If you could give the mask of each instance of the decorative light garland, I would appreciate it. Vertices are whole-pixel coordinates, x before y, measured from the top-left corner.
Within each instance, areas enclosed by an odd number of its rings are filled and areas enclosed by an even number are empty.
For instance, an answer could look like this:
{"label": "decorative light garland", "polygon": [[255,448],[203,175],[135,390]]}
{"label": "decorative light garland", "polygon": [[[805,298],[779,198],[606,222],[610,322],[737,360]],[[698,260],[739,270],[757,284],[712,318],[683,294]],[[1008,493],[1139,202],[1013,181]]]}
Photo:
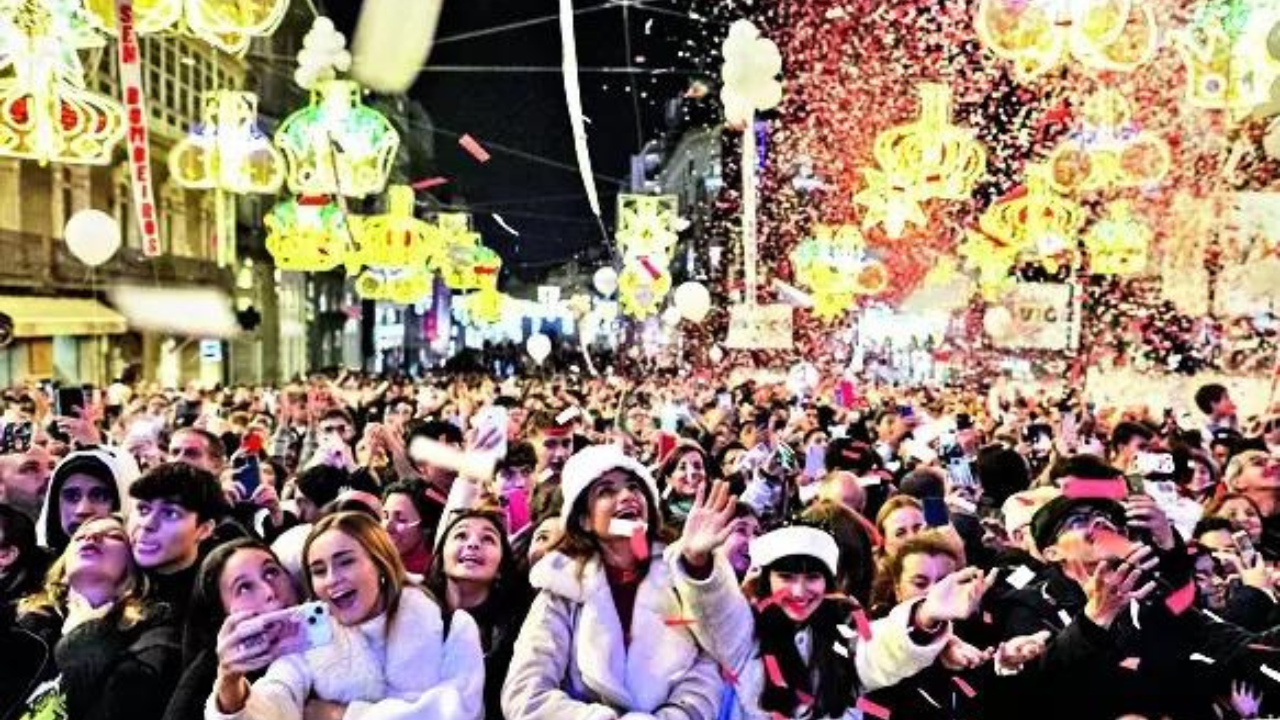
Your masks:
{"label": "decorative light garland", "polygon": [[[134,0],[136,33],[145,34],[174,33],[191,35],[227,53],[239,55],[245,52],[254,38],[271,36],[279,26],[289,8],[289,0]],[[115,32],[116,20],[114,0],[84,0],[84,4],[96,25],[104,31]]]}
{"label": "decorative light garland", "polygon": [[0,82],[0,155],[37,161],[42,165],[50,162],[104,165],[110,163],[112,150],[125,134],[125,115],[121,105],[110,98],[85,89],[85,72],[77,51],[104,47],[105,40],[95,32],[79,0],[5,0],[0,3],[0,72],[7,74]]}
{"label": "decorative light garland", "polygon": [[819,225],[814,228],[813,237],[798,244],[791,254],[791,262],[796,282],[812,291],[814,317],[829,322],[844,316],[854,306],[859,295],[873,295],[882,292],[888,286],[888,274],[880,260],[866,258],[866,241],[855,226],[843,225],[837,227]]}
{"label": "decorative light garland", "polygon": [[618,281],[619,299],[624,312],[639,320],[657,313],[672,286],[672,280],[667,267],[678,238],[675,228],[678,211],[678,197],[670,195],[655,196],[620,194],[618,201],[618,219],[615,237],[624,260],[623,268]]}
{"label": "decorative light garland", "polygon": [[1085,66],[1098,70],[1130,72],[1152,59],[1158,49],[1159,31],[1153,8],[1144,0],[980,0],[975,19],[975,29],[982,45],[999,57],[1013,62],[1015,75],[1024,81],[1033,80],[1058,67],[1071,56]]}
{"label": "decorative light garland", "polygon": [[265,243],[278,268],[291,271],[324,272],[340,266],[346,261],[350,248],[351,233],[342,210],[326,197],[297,199],[290,199],[277,204],[263,220],[268,231]]}
{"label": "decorative light garland", "polygon": [[286,172],[284,158],[257,124],[258,97],[253,93],[227,90],[218,90],[204,94],[203,101],[202,123],[196,126],[188,136],[179,141],[169,155],[170,176],[180,186],[192,189],[214,189],[241,194],[269,194],[277,192],[283,183]]}
{"label": "decorative light garland", "polygon": [[1105,189],[1150,187],[1165,179],[1172,166],[1172,156],[1168,143],[1156,134],[1141,128],[1132,121],[1132,110],[1129,101],[1115,90],[1103,89],[1086,101],[1083,110],[1085,120],[1082,127],[1061,143],[1049,156],[1048,163],[1051,170],[1054,189],[1063,193],[1086,192]]}
{"label": "decorative light garland", "polygon": [[379,193],[385,188],[399,147],[400,137],[384,115],[362,104],[360,87],[354,82],[341,80],[319,82],[313,92],[310,105],[293,113],[282,122],[275,135],[275,144],[284,153],[289,165],[287,183],[291,192],[303,195],[340,195],[357,198]]}
{"label": "decorative light garland", "polygon": [[346,260],[350,272],[362,265],[385,270],[424,268],[441,249],[436,228],[414,216],[415,197],[412,187],[395,184],[388,189],[388,206],[385,214],[351,219],[357,248]]}
{"label": "decorative light garland", "polygon": [[1108,206],[1106,217],[1094,224],[1084,236],[1084,243],[1090,259],[1090,270],[1093,274],[1128,276],[1142,273],[1148,265],[1150,248],[1154,235],[1153,230],[1133,214],[1132,205],[1126,201],[1115,201]]}

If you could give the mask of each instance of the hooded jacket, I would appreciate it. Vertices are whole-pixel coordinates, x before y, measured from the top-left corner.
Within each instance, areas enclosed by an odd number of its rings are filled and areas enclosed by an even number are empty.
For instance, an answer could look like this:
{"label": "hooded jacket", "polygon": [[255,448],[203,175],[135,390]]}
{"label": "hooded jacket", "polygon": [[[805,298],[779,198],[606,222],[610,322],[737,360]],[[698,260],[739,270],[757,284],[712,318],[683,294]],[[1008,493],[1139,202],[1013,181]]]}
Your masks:
{"label": "hooded jacket", "polygon": [[99,479],[115,492],[113,512],[128,516],[131,503],[128,488],[141,474],[134,458],[127,452],[118,448],[102,446],[73,452],[65,457],[54,470],[37,525],[37,540],[38,544],[60,554],[69,543],[69,537],[62,529],[60,508],[62,487],[72,474],[85,474]]}

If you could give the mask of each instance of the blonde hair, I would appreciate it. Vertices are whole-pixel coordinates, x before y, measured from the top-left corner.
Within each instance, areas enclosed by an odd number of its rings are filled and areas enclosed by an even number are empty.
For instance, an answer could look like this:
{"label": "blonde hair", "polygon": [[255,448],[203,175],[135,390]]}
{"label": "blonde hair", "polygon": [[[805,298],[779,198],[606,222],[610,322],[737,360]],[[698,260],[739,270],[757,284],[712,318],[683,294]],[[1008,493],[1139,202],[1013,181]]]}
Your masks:
{"label": "blonde hair", "polygon": [[304,543],[302,551],[303,565],[302,580],[308,596],[314,598],[315,592],[308,567],[310,549],[315,540],[326,532],[337,531],[349,537],[360,545],[368,554],[379,573],[388,621],[394,618],[403,589],[410,584],[404,564],[386,530],[372,517],[366,513],[347,511],[325,516],[316,523]]}
{"label": "blonde hair", "polygon": [[898,510],[905,508],[913,508],[923,513],[923,505],[920,500],[910,495],[895,495],[887,500],[882,506],[876,516],[875,523],[876,528],[883,538],[885,531],[884,525],[890,515]]}
{"label": "blonde hair", "polygon": [[[36,592],[22,599],[18,605],[18,615],[37,614],[49,615],[65,619],[70,588],[66,565],[73,547],[69,546],[51,566],[45,576],[44,585]],[[127,574],[118,590],[117,605],[120,610],[118,625],[119,629],[128,629],[165,609],[164,604],[159,604],[149,597],[150,583],[145,574],[137,567],[130,553],[127,569]],[[84,528],[96,523],[112,522],[125,531],[125,523],[121,517],[115,514],[103,517],[92,518],[80,526],[72,536],[73,540]]]}
{"label": "blonde hair", "polygon": [[886,610],[897,604],[896,590],[900,581],[906,559],[913,555],[942,556],[953,560],[956,570],[966,567],[966,559],[962,542],[955,534],[938,529],[927,529],[907,539],[896,552],[885,557],[879,568],[873,585],[872,600],[872,607],[877,610]]}
{"label": "blonde hair", "polygon": [[1254,464],[1254,462],[1260,460],[1264,462],[1269,458],[1268,453],[1260,450],[1245,450],[1229,460],[1223,478],[1224,482],[1231,491],[1238,491],[1235,483],[1244,472],[1246,468]]}

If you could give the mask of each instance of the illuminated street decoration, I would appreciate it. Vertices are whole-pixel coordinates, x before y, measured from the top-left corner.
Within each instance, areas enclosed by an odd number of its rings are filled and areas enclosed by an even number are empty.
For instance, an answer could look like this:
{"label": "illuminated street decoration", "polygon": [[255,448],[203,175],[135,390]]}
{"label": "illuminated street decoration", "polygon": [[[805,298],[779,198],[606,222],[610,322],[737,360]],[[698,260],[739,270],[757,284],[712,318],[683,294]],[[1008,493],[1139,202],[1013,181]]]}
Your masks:
{"label": "illuminated street decoration", "polygon": [[671,255],[679,238],[675,228],[678,211],[678,198],[670,195],[656,196],[620,194],[618,202],[618,222],[615,235],[623,260],[623,267],[618,280],[619,301],[624,312],[634,318],[643,319],[659,312],[663,301],[672,288],[672,279],[668,270]]}
{"label": "illuminated street decoration", "polygon": [[403,270],[381,270],[367,269],[358,276],[354,284],[356,292],[364,299],[387,301],[402,304],[414,304],[425,300],[431,295],[434,275],[425,269]]}
{"label": "illuminated street decoration", "polygon": [[204,94],[202,122],[185,138],[179,141],[169,155],[170,175],[177,184],[190,189],[213,189],[242,194],[269,194],[277,192],[283,183],[286,169],[283,157],[257,125],[257,96],[252,93],[226,90],[219,90]]}
{"label": "illuminated street decoration", "polygon": [[112,150],[125,134],[123,107],[110,98],[86,90],[85,71],[78,55],[78,50],[104,47],[105,41],[93,29],[78,0],[3,0],[0,4],[0,155],[35,160],[42,164],[50,162],[103,165],[110,162]]}
{"label": "illuminated street decoration", "polygon": [[[289,8],[289,0],[135,0],[134,5],[136,32],[143,35],[166,33],[191,35],[227,53],[238,55],[245,52],[253,38],[270,36],[279,26]],[[95,24],[104,31],[115,32],[117,27],[114,0],[85,0],[85,4]]]}
{"label": "illuminated street decoration", "polygon": [[856,227],[845,224],[837,228],[819,224],[814,230],[814,236],[800,243],[791,254],[791,262],[796,282],[811,291],[815,317],[828,322],[838,319],[853,308],[859,295],[871,295],[881,293],[888,286],[888,274],[881,262],[867,258],[865,240]]}
{"label": "illuminated street decoration", "polygon": [[864,229],[882,223],[890,238],[901,237],[907,224],[922,226],[927,222],[921,203],[932,199],[957,200],[966,199],[986,169],[986,153],[971,131],[951,124],[951,91],[946,85],[926,83],[917,87],[920,100],[920,116],[916,121],[884,131],[877,136],[873,151],[878,166],[863,171],[868,186],[854,197],[855,202],[867,208],[863,221]]}
{"label": "illuminated street decoration", "polygon": [[1094,224],[1084,236],[1084,243],[1090,259],[1090,270],[1093,274],[1128,276],[1142,273],[1148,265],[1150,246],[1154,236],[1152,229],[1133,215],[1132,206],[1126,201],[1117,201],[1108,206],[1106,217]]}
{"label": "illuminated street decoration", "polygon": [[496,254],[481,244],[481,235],[470,228],[468,215],[459,213],[441,213],[433,224],[438,249],[429,256],[429,268],[439,274],[447,287],[453,290],[473,290],[482,287],[475,268],[479,265],[491,264]]}
{"label": "illuminated street decoration", "polygon": [[267,229],[266,248],[273,257],[278,268],[291,271],[322,272],[334,269],[345,262],[350,251],[350,230],[340,207],[324,198],[319,199],[287,200],[276,205],[263,220]]}
{"label": "illuminated street decoration", "polygon": [[1083,107],[1084,125],[1060,144],[1051,154],[1048,161],[1051,170],[1054,189],[1065,194],[1117,188],[1137,188],[1154,186],[1166,177],[1172,165],[1171,151],[1166,141],[1154,133],[1140,128],[1133,120],[1130,102],[1115,90],[1103,89],[1090,98]]}
{"label": "illuminated street decoration", "polygon": [[1237,10],[1217,14],[1202,13],[1189,25],[1174,34],[1174,44],[1182,58],[1187,74],[1186,100],[1195,108],[1247,112],[1268,100],[1272,83],[1280,73],[1280,64],[1267,53],[1267,34],[1278,19],[1276,12],[1260,13],[1250,19],[1248,4],[1241,4]]}
{"label": "illuminated street decoration", "polygon": [[399,145],[399,135],[384,116],[361,102],[359,85],[351,81],[334,80],[318,83],[309,106],[293,113],[283,121],[275,135],[275,144],[284,153],[289,167],[287,183],[291,192],[304,195],[340,195],[357,198],[382,192],[386,185]]}
{"label": "illuminated street decoration", "polygon": [[1159,29],[1151,3],[1142,0],[980,0],[975,19],[975,29],[982,45],[999,57],[1013,62],[1015,76],[1024,81],[1033,80],[1061,66],[1070,56],[1090,69],[1123,72],[1131,72],[1152,59],[1158,49]]}
{"label": "illuminated street decoration", "polygon": [[361,265],[387,270],[398,269],[425,268],[434,254],[442,250],[442,245],[435,242],[439,233],[432,225],[414,217],[414,190],[408,186],[394,185],[388,189],[388,206],[385,214],[355,219],[352,222],[357,249],[347,260],[348,268],[357,268]]}

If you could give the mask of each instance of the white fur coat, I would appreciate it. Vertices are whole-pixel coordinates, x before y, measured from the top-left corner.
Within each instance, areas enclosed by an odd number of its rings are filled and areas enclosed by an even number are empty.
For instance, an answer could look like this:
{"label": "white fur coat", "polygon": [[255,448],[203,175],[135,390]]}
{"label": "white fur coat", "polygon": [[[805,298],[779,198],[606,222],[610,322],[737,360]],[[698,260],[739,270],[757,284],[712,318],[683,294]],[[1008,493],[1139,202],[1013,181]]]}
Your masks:
{"label": "white fur coat", "polygon": [[388,625],[386,613],[353,628],[334,623],[334,642],[313,650],[280,658],[252,686],[246,708],[234,715],[219,713],[213,695],[206,705],[205,720],[302,720],[305,703],[310,697],[348,705],[344,720],[480,720],[483,716],[484,662],[476,623],[466,612],[455,611],[446,637],[440,607],[417,587],[407,587],[402,593],[396,617]]}
{"label": "white fur coat", "polygon": [[502,694],[502,706],[507,720],[588,720],[658,718],[662,720],[713,720],[717,715],[722,684],[717,664],[700,649],[689,628],[666,621],[680,616],[681,608],[667,565],[659,560],[661,548],[654,548],[654,560],[637,591],[631,629],[631,645],[627,646],[604,568],[597,557],[587,562],[580,575],[578,563],[559,553],[550,553],[534,569],[530,579],[539,592],[519,636]]}

